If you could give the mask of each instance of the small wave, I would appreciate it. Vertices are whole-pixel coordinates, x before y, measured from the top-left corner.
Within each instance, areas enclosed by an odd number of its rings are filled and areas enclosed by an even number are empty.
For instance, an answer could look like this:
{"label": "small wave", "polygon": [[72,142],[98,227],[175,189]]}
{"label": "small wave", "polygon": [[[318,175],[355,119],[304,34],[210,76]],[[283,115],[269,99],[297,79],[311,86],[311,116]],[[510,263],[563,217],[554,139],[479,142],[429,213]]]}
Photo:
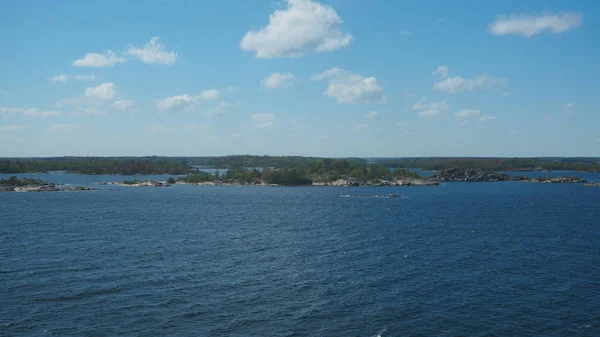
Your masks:
{"label": "small wave", "polygon": [[384,332],[387,330],[387,327],[385,327],[377,333],[378,334],[374,336],[376,337],[382,337]]}

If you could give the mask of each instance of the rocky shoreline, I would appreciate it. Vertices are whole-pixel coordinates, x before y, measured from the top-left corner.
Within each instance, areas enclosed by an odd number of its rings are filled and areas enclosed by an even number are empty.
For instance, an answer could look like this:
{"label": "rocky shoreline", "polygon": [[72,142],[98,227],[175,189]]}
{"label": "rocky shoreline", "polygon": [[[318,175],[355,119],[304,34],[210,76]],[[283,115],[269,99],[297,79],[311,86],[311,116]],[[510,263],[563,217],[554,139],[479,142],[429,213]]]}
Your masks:
{"label": "rocky shoreline", "polygon": [[[322,177],[315,177],[311,184],[303,185],[308,186],[350,187],[371,186],[437,186],[445,182],[490,182],[517,181],[550,184],[585,183],[586,186],[600,187],[600,183],[593,182],[589,183],[585,180],[578,177],[542,177],[532,178],[485,171],[474,169],[459,169],[453,168],[439,171],[429,177],[417,178],[403,178],[381,179],[362,180],[350,177],[344,177],[330,181]],[[270,184],[262,180],[245,181],[231,180],[217,180],[194,183],[170,179],[168,181],[160,180],[105,182],[94,183],[95,185],[127,187],[166,187],[174,184],[179,185],[214,186],[281,186],[276,184]],[[66,191],[79,191],[98,190],[98,188],[90,188],[82,186],[66,187],[59,186],[44,181],[24,178],[20,180],[14,180],[14,185],[3,183],[0,187],[0,192],[43,192]]]}
{"label": "rocky shoreline", "polygon": [[531,178],[520,176],[516,176],[500,173],[483,171],[478,169],[460,169],[452,168],[439,171],[428,178],[431,180],[441,182],[488,182],[511,181],[526,181],[531,180]]}
{"label": "rocky shoreline", "polygon": [[4,186],[0,187],[0,192],[58,192],[79,191],[83,191],[100,190],[95,188],[90,188],[82,186],[66,187],[58,187],[53,184],[43,185],[39,186],[35,185],[17,186]]}
{"label": "rocky shoreline", "polygon": [[133,187],[163,187],[170,186],[170,184],[166,181],[147,180],[145,181],[140,181],[128,182],[124,181],[118,182],[104,182],[94,183],[97,185],[108,185],[112,186]]}

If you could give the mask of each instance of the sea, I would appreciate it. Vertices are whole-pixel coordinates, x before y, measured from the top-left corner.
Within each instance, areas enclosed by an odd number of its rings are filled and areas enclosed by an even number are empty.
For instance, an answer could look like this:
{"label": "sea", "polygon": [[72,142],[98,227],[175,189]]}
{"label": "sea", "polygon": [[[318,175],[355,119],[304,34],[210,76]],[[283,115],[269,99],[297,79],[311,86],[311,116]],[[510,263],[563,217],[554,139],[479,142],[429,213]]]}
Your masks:
{"label": "sea", "polygon": [[[542,184],[521,182],[447,183],[433,187],[314,187],[206,186],[132,187],[106,186],[93,183],[129,179],[164,179],[169,176],[93,176],[69,174],[21,174],[16,176],[47,180],[59,184],[98,187],[98,191],[0,194],[0,336],[463,336],[600,336],[600,188],[574,184]],[[585,179],[600,181],[600,173],[577,173]],[[530,174],[549,176],[555,172]]]}

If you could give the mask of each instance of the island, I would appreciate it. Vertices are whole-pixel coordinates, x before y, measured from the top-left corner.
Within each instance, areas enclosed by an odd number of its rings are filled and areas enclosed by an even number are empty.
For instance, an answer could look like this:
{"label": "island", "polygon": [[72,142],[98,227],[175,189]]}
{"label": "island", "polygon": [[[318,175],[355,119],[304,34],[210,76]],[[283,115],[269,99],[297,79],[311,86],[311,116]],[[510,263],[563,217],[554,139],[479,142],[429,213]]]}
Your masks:
{"label": "island", "polygon": [[[459,182],[529,182],[550,184],[587,183],[579,177],[527,177],[517,174],[507,174],[506,171],[521,172],[527,171],[538,172],[560,169],[569,169],[594,172],[600,168],[600,158],[373,158],[339,158],[256,156],[241,155],[218,157],[107,157],[15,158],[0,159],[0,173],[25,172],[49,172],[55,170],[62,172],[81,174],[109,174],[118,175],[163,174],[175,175],[167,180],[150,179],[145,181],[137,179],[96,183],[102,185],[125,187],[167,187],[175,184],[223,186],[342,186],[346,187],[367,186],[436,186],[442,183]],[[51,183],[29,179],[16,180],[12,177],[2,185],[2,191],[50,191],[85,190],[85,187],[58,187]],[[427,170],[435,171],[431,176],[423,176],[418,173]],[[221,174],[216,167],[224,169]]]}
{"label": "island", "polygon": [[68,187],[57,187],[54,183],[50,183],[46,181],[36,179],[32,179],[24,178],[20,179],[15,176],[12,176],[8,179],[0,179],[0,192],[45,192],[68,191],[81,191],[98,190],[96,189],[82,186]]}

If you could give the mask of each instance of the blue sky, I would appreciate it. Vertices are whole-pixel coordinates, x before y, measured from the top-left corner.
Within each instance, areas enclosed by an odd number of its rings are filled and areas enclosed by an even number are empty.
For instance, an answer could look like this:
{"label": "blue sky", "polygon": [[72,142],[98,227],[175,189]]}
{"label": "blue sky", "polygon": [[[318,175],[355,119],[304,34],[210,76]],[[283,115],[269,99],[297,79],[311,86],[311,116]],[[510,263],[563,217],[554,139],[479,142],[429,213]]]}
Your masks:
{"label": "blue sky", "polygon": [[600,92],[600,4],[595,1],[459,1],[368,1],[364,0],[210,1],[165,0],[161,1],[61,1],[2,1],[0,9],[0,156],[83,156],[150,155],[191,156],[247,154],[335,156],[600,156],[600,118],[597,97]]}

